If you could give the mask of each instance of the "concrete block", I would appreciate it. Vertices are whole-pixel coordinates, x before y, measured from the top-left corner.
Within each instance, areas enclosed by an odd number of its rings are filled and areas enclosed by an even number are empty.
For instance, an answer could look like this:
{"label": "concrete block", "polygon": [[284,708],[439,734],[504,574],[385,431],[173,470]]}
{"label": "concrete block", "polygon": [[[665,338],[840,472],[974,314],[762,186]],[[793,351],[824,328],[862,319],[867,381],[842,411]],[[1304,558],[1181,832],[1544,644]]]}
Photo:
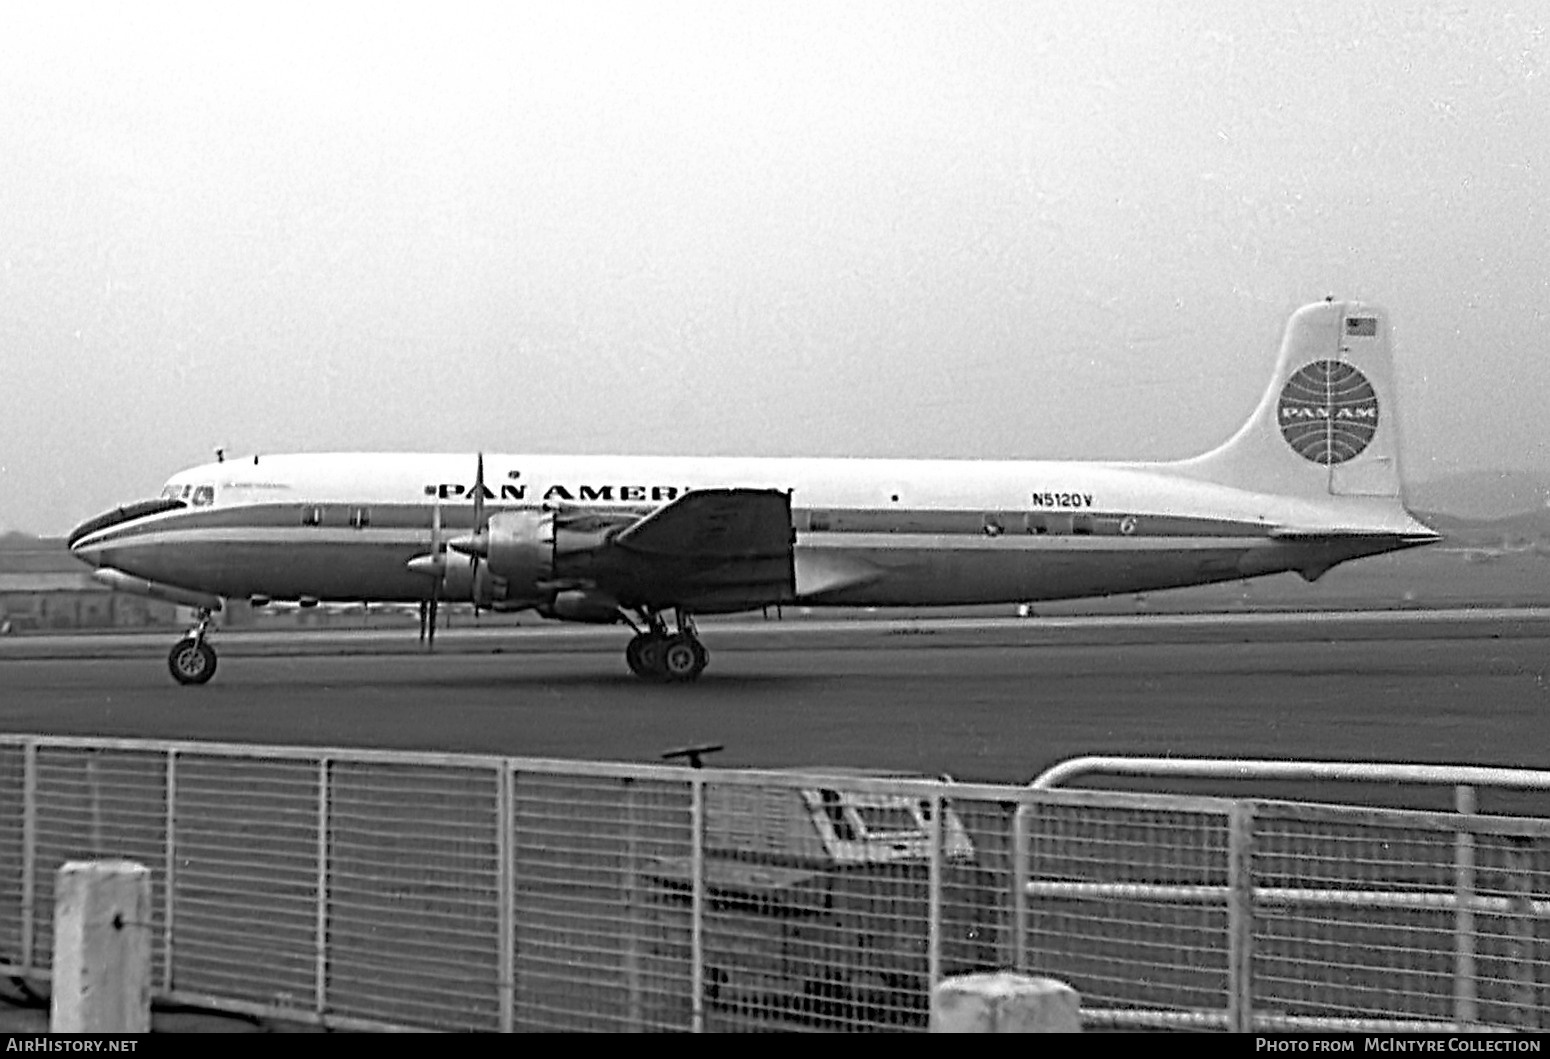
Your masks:
{"label": "concrete block", "polygon": [[124,860],[66,862],[56,875],[55,927],[50,1030],[57,1033],[146,1033],[150,1031],[151,946],[151,881],[148,867]]}
{"label": "concrete block", "polygon": [[995,972],[945,978],[933,991],[930,1020],[930,1032],[956,1033],[967,1032],[994,1033],[1061,1032],[1081,1032],[1079,996],[1070,986],[1056,980],[1005,972]]}

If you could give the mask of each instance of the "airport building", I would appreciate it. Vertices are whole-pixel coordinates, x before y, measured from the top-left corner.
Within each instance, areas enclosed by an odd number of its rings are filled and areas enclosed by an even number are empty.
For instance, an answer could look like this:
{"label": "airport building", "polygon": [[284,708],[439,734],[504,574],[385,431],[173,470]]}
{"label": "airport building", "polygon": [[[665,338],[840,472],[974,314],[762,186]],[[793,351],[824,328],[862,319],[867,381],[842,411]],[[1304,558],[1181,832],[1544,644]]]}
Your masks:
{"label": "airport building", "polygon": [[0,541],[0,633],[95,628],[128,628],[170,626],[178,623],[178,607],[155,600],[113,592],[93,579],[88,569],[69,554],[61,538],[33,538],[12,534]]}
{"label": "airport building", "polygon": [[[38,538],[14,533],[0,536],[0,634],[95,629],[178,628],[194,621],[193,609],[150,598],[112,590],[92,577],[90,569],[70,554],[62,538]],[[385,624],[413,625],[414,606],[374,606],[370,611],[358,604],[300,608],[292,604],[278,604],[259,609],[239,600],[230,602],[217,617],[220,627],[259,625],[272,628],[367,627]],[[463,619],[462,608],[446,605],[442,606],[443,627]]]}

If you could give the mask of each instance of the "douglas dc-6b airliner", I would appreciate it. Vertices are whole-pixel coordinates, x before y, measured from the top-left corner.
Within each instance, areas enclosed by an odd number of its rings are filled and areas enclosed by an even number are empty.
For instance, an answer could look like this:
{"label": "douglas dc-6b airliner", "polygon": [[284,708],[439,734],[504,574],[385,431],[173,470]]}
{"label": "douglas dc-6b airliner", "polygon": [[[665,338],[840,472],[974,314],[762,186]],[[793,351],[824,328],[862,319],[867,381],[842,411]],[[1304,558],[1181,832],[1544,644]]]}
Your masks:
{"label": "douglas dc-6b airliner", "polygon": [[69,538],[70,547],[107,585],[197,607],[200,621],[169,653],[170,670],[179,683],[202,684],[216,671],[209,621],[225,597],[263,601],[419,601],[433,637],[438,601],[466,602],[496,611],[530,610],[561,621],[628,624],[636,631],[624,653],[631,672],[649,680],[690,681],[708,661],[693,616],[754,610],[770,605],[913,606],[1010,603],[1136,592],[1295,571],[1311,581],[1345,560],[1433,542],[1439,537],[1403,506],[1389,322],[1374,306],[1327,301],[1299,309],[1288,324],[1273,379],[1249,421],[1227,442],[1199,457],[1171,462],[1113,462],[383,454],[266,455],[208,463],[172,476],[159,498],[126,505],[84,523]]}

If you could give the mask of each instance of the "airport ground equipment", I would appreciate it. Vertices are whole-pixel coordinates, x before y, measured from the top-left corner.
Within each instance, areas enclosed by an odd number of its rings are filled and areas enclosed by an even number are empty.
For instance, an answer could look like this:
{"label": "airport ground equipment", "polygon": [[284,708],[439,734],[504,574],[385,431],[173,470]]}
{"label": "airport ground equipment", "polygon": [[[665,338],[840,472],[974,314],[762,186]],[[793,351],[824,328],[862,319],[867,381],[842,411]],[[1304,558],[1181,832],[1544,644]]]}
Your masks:
{"label": "airport ground equipment", "polygon": [[[703,992],[707,1003],[751,1015],[810,1022],[861,1020],[884,1025],[919,1025],[925,1022],[934,979],[995,968],[998,956],[995,938],[998,899],[993,878],[976,864],[973,840],[949,801],[846,789],[841,771],[829,783],[804,787],[713,787],[705,799]],[[688,966],[692,944],[674,911],[688,906],[695,897],[691,859],[667,856],[650,867],[663,936],[654,956]],[[935,888],[941,908],[934,947],[926,935],[933,922],[926,909]]]}

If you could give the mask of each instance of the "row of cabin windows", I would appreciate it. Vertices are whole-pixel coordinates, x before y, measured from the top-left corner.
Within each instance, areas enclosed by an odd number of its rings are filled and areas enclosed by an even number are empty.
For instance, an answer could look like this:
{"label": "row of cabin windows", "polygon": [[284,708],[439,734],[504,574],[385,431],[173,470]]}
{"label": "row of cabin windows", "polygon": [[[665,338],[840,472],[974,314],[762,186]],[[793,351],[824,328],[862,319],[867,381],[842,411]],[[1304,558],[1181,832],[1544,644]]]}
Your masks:
{"label": "row of cabin windows", "polygon": [[[1087,514],[1064,514],[1044,515],[1028,514],[1014,520],[1021,523],[1022,532],[1039,535],[1050,533],[1084,535],[1117,533],[1127,535],[1135,531],[1135,518],[1116,520],[1110,518],[1099,519]],[[989,536],[1001,536],[1007,529],[1007,521],[1002,515],[986,514],[983,520],[983,532]],[[301,508],[301,525],[311,527],[320,527],[324,522],[324,509],[321,505]],[[348,524],[355,529],[364,529],[370,525],[370,508],[353,506],[349,509]],[[808,529],[815,531],[823,531],[834,528],[829,513],[814,511],[808,515]]]}
{"label": "row of cabin windows", "polygon": [[[323,525],[324,519],[324,508],[320,506],[302,507],[300,519],[303,526],[316,527]],[[370,525],[370,509],[363,507],[353,507],[349,509],[348,523],[352,528],[363,529]]]}
{"label": "row of cabin windows", "polygon": [[1008,519],[989,513],[984,518],[984,533],[989,536],[999,536],[1008,531],[1018,531],[1031,535],[1133,535],[1140,523],[1136,516],[1100,516],[1084,513],[1031,513]]}
{"label": "row of cabin windows", "polygon": [[[1138,523],[1136,517],[1097,516],[1085,513],[1036,513],[1014,514],[988,513],[983,515],[981,529],[986,536],[996,537],[1010,532],[1032,535],[1131,535],[1136,531]],[[870,529],[896,533],[898,528],[875,523],[868,528],[865,514],[859,519],[842,517],[826,511],[806,512],[806,530],[820,532],[844,529]]]}

